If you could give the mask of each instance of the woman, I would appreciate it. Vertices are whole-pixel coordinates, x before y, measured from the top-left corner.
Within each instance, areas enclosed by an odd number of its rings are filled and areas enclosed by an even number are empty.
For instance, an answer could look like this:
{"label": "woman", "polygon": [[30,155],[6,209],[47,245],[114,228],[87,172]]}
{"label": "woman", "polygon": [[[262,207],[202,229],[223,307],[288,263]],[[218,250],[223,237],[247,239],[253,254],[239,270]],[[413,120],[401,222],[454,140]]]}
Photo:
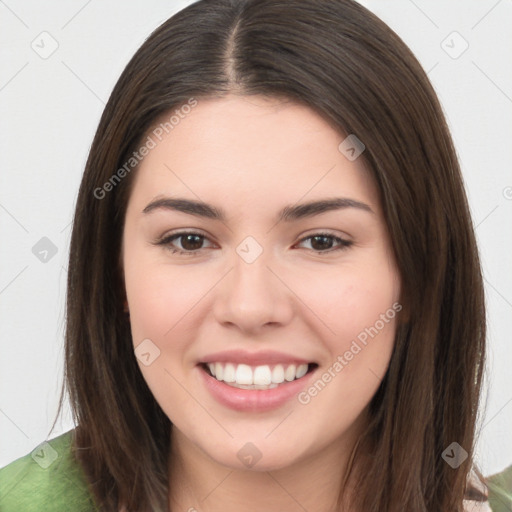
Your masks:
{"label": "woman", "polygon": [[[485,490],[467,482],[472,468],[476,422],[485,352],[485,305],[478,253],[458,162],[438,100],[421,66],[397,35],[367,10],[351,0],[211,0],[196,2],[169,19],[150,36],[126,67],[105,109],[93,143],[80,188],[72,234],[67,297],[66,380],[77,428],[33,453],[32,459],[57,459],[40,470],[46,479],[38,494],[39,507],[50,489],[60,485],[63,509],[72,504],[75,510],[229,510],[458,511],[485,501]],[[5,493],[14,505],[37,478],[15,461]],[[72,484],[60,475],[75,470]],[[59,511],[58,494],[53,493],[52,506]]]}

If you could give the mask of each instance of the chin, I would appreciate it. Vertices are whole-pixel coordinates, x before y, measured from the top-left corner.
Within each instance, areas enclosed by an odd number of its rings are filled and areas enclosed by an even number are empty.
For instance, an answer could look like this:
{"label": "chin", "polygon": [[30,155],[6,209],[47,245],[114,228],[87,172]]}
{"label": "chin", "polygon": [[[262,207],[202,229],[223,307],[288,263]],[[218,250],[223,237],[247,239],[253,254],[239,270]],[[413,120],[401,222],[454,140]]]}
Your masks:
{"label": "chin", "polygon": [[230,443],[225,445],[217,444],[210,450],[205,450],[213,461],[232,470],[260,472],[275,471],[286,468],[296,462],[298,454],[292,447],[274,446],[262,437],[261,442],[257,440],[253,442],[249,441],[244,441],[230,440]]}

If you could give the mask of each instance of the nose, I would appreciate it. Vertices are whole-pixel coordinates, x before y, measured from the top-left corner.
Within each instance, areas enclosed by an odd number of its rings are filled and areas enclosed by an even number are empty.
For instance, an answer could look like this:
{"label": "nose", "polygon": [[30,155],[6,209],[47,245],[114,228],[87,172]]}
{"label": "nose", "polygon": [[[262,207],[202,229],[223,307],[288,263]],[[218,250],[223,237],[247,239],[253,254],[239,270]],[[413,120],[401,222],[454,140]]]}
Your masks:
{"label": "nose", "polygon": [[255,262],[248,263],[236,255],[234,265],[230,272],[225,276],[216,288],[216,294],[213,309],[214,316],[218,322],[225,326],[235,327],[244,332],[254,334],[271,326],[282,326],[291,322],[293,315],[293,294],[280,277],[279,272],[262,254]]}

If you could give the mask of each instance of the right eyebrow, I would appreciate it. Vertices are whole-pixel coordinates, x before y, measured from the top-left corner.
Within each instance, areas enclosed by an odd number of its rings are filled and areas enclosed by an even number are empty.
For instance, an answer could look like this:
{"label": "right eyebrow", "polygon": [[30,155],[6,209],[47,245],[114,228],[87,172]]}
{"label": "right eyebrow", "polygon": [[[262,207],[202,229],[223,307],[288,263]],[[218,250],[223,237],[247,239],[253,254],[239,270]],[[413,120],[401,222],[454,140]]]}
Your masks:
{"label": "right eyebrow", "polygon": [[224,222],[226,218],[224,211],[201,201],[189,200],[188,199],[164,197],[153,201],[144,208],[143,213],[149,213],[158,209],[162,209],[173,210],[193,215],[222,221]]}

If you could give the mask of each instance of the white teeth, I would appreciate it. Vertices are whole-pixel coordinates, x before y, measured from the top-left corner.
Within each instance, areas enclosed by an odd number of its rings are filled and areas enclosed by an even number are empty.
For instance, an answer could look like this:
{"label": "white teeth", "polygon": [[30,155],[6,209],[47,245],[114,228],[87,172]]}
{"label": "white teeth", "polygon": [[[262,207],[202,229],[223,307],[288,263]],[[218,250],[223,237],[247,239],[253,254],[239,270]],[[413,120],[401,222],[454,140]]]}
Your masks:
{"label": "white teeth", "polygon": [[269,366],[259,366],[255,368],[253,378],[253,383],[257,385],[267,385],[271,384],[271,372]]}
{"label": "white teeth", "polygon": [[[235,382],[238,384],[242,384],[249,385],[254,384],[253,379],[253,373],[251,367],[247,365],[243,364],[238,364],[235,374]],[[222,377],[219,378],[216,373],[217,380],[222,380]],[[220,364],[221,363],[216,363],[216,365]],[[217,370],[217,365],[216,367]]]}
{"label": "white teeth", "polygon": [[304,376],[308,370],[308,364],[294,365],[296,364],[287,365],[277,364],[272,368],[268,365],[261,365],[254,367],[244,364],[223,363],[218,362],[207,365],[211,373],[217,380],[226,382],[242,389],[270,389],[276,387],[285,381],[290,382]]}
{"label": "white teeth", "polygon": [[289,381],[293,381],[295,379],[296,371],[296,367],[295,365],[292,365],[288,366],[285,372],[285,380]]}
{"label": "white teeth", "polygon": [[236,369],[234,365],[231,363],[227,363],[224,367],[224,369],[223,380],[228,383],[232,383],[235,382]]}
{"label": "white teeth", "polygon": [[277,365],[276,365],[272,371],[272,375],[271,378],[273,383],[275,383],[279,384],[283,382],[284,382],[285,378],[284,377],[284,370],[283,365],[279,364]]}
{"label": "white teeth", "polygon": [[256,389],[261,390],[272,389],[278,387],[278,384],[273,383],[269,385],[242,385],[234,383],[230,383],[229,385],[240,389]]}
{"label": "white teeth", "polygon": [[308,369],[308,364],[302,364],[297,367],[296,373],[296,377],[297,379],[302,377],[307,373]]}
{"label": "white teeth", "polygon": [[221,381],[223,380],[223,366],[222,364],[217,362],[216,364],[215,362],[215,374],[217,379]]}

